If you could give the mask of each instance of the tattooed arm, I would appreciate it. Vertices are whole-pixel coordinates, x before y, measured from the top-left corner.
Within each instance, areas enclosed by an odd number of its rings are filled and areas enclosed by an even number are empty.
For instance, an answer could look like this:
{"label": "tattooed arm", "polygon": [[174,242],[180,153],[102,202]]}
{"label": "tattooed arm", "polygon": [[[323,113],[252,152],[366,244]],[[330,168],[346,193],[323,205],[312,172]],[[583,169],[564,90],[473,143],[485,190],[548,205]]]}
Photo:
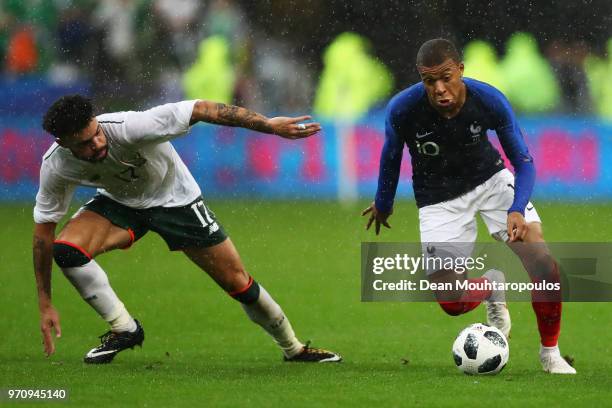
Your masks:
{"label": "tattooed arm", "polygon": [[51,276],[53,249],[53,243],[56,225],[55,223],[49,223],[35,224],[35,225],[33,240],[33,257],[34,269],[38,294],[39,308],[41,316],[40,326],[43,337],[44,349],[47,356],[54,352],[55,348],[51,333],[54,328],[57,337],[61,337],[61,330],[59,322],[59,316],[52,304],[51,297]]}
{"label": "tattooed arm", "polygon": [[321,128],[319,123],[312,123],[301,124],[302,121],[310,120],[311,116],[289,117],[279,117],[269,118],[256,112],[241,107],[208,101],[201,100],[195,103],[190,123],[191,124],[201,121],[220,125],[245,128],[264,133],[275,134],[282,137],[290,139],[297,139],[310,136],[318,132]]}

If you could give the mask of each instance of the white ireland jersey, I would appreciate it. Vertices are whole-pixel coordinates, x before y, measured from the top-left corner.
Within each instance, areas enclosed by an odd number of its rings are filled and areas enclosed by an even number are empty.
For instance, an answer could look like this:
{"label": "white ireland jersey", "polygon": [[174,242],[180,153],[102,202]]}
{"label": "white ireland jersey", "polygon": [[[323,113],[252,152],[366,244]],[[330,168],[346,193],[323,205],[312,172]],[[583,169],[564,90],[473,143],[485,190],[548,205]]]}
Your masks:
{"label": "white ireland jersey", "polygon": [[162,105],[143,112],[130,111],[105,114],[96,117],[107,138],[108,150],[106,158],[100,162],[90,162],[78,159],[72,155],[71,151],[54,143],[43,157],[40,173],[40,185],[34,210],[35,223],[58,222],[67,212],[75,187],[79,185],[97,187],[99,193],[129,207],[140,209],[162,206],[167,207],[175,207],[187,205],[201,195],[200,189],[193,177],[169,141],[174,138],[187,133],[195,102],[195,100]]}

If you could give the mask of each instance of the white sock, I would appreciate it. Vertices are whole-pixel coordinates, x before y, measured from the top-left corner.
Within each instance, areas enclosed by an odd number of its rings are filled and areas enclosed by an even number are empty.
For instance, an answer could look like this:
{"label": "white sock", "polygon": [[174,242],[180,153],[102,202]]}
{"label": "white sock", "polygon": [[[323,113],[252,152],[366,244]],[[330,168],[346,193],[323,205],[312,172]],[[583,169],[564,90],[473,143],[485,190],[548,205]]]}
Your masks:
{"label": "white sock", "polygon": [[122,302],[119,302],[118,306],[117,304],[118,309],[113,312],[111,316],[118,316],[112,320],[107,320],[111,326],[111,330],[114,332],[126,332],[124,331],[133,332],[137,329],[136,323],[128,312]]}
{"label": "white sock", "polygon": [[541,345],[540,348],[540,356],[556,355],[560,355],[560,351],[558,345],[551,347],[546,347]]}
{"label": "white sock", "polygon": [[137,327],[135,322],[128,312],[111,287],[107,275],[94,259],[86,264],[78,267],[67,267],[61,268],[64,273],[86,302],[106,321],[111,325],[111,330],[116,332],[125,331],[134,331]]}
{"label": "white sock", "polygon": [[286,357],[290,358],[301,352],[303,345],[296,337],[291,325],[289,321],[278,304],[274,301],[266,290],[260,284],[260,295],[256,302],[249,304],[241,304],[246,313],[253,322],[261,326],[267,333],[271,335],[276,343],[282,350]]}

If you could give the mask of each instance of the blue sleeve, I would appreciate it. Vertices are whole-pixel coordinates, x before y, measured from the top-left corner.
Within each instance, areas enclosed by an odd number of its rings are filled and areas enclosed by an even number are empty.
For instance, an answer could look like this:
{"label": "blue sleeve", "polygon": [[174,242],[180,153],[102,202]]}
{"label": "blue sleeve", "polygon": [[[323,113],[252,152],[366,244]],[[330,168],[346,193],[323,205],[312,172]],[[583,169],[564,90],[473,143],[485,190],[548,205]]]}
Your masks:
{"label": "blue sleeve", "polygon": [[496,91],[495,103],[492,104],[497,120],[497,126],[495,129],[503,149],[506,155],[510,161],[515,171],[515,187],[514,200],[507,213],[518,212],[524,215],[525,208],[528,203],[534,187],[536,173],[534,163],[526,145],[523,136],[511,106],[509,102],[501,92]]}
{"label": "blue sleeve", "polygon": [[404,144],[404,140],[398,135],[395,128],[397,119],[394,114],[391,103],[390,102],[385,123],[385,142],[381,154],[377,192],[375,199],[375,205],[377,210],[385,213],[390,213],[393,207],[394,199],[399,179]]}

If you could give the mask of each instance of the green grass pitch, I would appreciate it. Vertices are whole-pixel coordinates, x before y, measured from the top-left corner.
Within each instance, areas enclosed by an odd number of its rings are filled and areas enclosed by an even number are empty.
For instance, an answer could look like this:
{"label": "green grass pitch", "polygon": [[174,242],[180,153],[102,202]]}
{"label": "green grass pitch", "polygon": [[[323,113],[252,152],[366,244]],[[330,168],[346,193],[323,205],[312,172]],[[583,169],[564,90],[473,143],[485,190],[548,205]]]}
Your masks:
{"label": "green grass pitch", "polygon": [[[75,406],[337,406],[492,406],[603,406],[612,402],[612,348],[610,338],[612,303],[565,304],[561,343],[562,353],[574,356],[578,376],[550,376],[541,371],[537,357],[538,341],[535,319],[529,303],[510,304],[513,326],[509,364],[500,375],[489,377],[464,376],[454,366],[449,348],[459,330],[470,323],[485,320],[484,308],[454,319],[444,314],[435,303],[360,303],[360,242],[377,239],[364,231],[360,210],[366,204],[344,207],[332,202],[282,202],[227,201],[210,203],[236,244],[248,269],[282,305],[301,339],[340,352],[346,361],[335,365],[287,365],[268,336],[246,318],[240,307],[180,253],[169,253],[162,240],[151,232],[129,251],[116,251],[97,258],[107,271],[113,285],[132,314],[142,321],[147,336],[143,348],[121,353],[110,366],[87,366],[82,363],[83,354],[98,342],[97,336],[108,328],[82,300],[55,266],[53,281],[54,302],[61,315],[63,337],[57,341],[57,353],[47,360],[42,353],[34,279],[31,264],[31,207],[15,205],[0,207],[0,306],[3,313],[0,322],[0,388],[66,388],[69,392],[69,404]],[[538,209],[544,221],[545,237],[551,241],[611,241],[610,205],[539,204]],[[391,221],[393,230],[384,230],[380,241],[418,241],[417,215],[413,202],[400,202]],[[481,228],[481,239],[488,239]]]}

